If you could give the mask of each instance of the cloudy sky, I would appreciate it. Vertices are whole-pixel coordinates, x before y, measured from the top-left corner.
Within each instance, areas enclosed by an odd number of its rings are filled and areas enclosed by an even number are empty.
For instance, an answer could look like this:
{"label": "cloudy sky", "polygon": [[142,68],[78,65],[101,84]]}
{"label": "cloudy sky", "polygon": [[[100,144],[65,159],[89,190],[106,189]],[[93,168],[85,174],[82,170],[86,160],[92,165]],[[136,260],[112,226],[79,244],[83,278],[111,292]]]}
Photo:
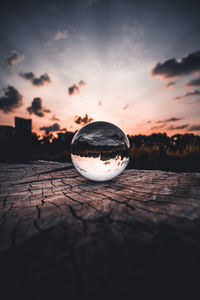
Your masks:
{"label": "cloudy sky", "polygon": [[[129,146],[129,141],[128,139],[120,129],[114,125],[106,122],[100,122],[102,121],[98,122],[93,122],[89,124],[85,127],[78,131],[73,140],[74,145],[75,144],[79,144],[79,142],[83,143],[87,143],[87,145],[96,146],[105,146],[107,147],[112,146],[116,146],[118,147],[122,145],[123,146]],[[105,136],[105,132],[107,132],[106,137]]]}
{"label": "cloudy sky", "polygon": [[166,132],[170,135],[177,133],[200,133],[200,34],[199,1],[190,1],[108,0],[92,0],[36,1],[7,1],[1,5],[0,32],[0,125],[14,125],[14,116],[29,118],[33,119],[33,130],[39,134],[43,133],[46,128],[57,131],[66,129],[72,131],[91,121],[108,121],[113,123],[129,134],[149,134],[153,132]]}

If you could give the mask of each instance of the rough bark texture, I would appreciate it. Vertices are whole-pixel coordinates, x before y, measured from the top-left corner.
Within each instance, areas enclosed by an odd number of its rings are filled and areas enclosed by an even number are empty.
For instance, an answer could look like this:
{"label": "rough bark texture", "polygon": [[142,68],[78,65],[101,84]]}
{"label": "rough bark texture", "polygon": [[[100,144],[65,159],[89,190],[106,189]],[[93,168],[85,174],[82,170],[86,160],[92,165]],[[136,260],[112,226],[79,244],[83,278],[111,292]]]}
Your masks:
{"label": "rough bark texture", "polygon": [[157,296],[161,299],[166,299],[188,295],[188,299],[194,299],[192,295],[198,290],[200,266],[200,174],[188,174],[157,171],[126,170],[123,174],[111,181],[100,183],[92,182],[80,176],[70,164],[41,162],[26,164],[0,164],[0,250],[1,296],[4,292],[3,299],[11,299],[20,297],[25,299],[141,299],[146,296]]}

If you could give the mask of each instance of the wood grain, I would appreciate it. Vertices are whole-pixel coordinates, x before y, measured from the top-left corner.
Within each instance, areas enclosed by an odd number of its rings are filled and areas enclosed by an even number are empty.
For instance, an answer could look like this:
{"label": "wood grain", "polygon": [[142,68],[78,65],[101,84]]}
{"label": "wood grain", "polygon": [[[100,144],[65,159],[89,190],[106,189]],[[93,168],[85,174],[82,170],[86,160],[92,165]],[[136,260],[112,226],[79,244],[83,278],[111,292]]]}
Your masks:
{"label": "wood grain", "polygon": [[200,173],[176,173],[156,171],[126,170],[122,175],[108,182],[98,183],[90,181],[80,176],[70,163],[58,163],[39,161],[27,164],[0,164],[0,240],[1,294],[5,295],[3,299],[13,299],[13,295],[28,299],[141,299],[147,295],[163,296],[159,299],[169,299],[172,292],[175,297],[189,294],[190,300],[198,285],[200,261]]}

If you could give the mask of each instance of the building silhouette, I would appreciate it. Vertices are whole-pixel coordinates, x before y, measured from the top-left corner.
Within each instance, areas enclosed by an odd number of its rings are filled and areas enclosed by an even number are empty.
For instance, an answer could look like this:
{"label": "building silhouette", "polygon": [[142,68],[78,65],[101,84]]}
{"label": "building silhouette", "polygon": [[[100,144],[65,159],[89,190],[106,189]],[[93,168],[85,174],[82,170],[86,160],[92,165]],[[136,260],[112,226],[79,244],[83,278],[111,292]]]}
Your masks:
{"label": "building silhouette", "polygon": [[71,141],[74,135],[74,132],[71,132],[70,131],[63,133],[60,132],[56,135],[58,135],[58,141],[61,142],[68,142],[68,140],[70,144],[71,142]]}
{"label": "building silhouette", "polygon": [[25,130],[31,132],[32,130],[32,119],[27,119],[16,117],[15,118],[15,129],[18,130]]}
{"label": "building silhouette", "polygon": [[6,125],[0,125],[0,141],[1,143],[1,139],[3,136],[10,135],[10,136],[14,134],[15,130],[16,129],[12,126]]}

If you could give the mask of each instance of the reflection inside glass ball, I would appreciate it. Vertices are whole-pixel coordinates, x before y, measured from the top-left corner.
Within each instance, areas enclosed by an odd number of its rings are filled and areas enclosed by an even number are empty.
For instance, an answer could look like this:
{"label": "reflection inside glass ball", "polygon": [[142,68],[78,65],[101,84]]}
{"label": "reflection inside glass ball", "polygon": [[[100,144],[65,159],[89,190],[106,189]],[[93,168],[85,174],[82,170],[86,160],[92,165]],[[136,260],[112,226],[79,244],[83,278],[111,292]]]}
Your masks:
{"label": "reflection inside glass ball", "polygon": [[106,181],[111,179],[119,175],[125,169],[128,164],[129,160],[129,150],[130,146],[129,141],[127,137],[120,128],[110,123],[106,122],[98,121],[100,122],[93,122],[85,126],[78,131],[75,135],[72,141],[71,146],[71,155],[72,161],[75,167],[80,174],[85,177],[91,180],[96,181]]}

